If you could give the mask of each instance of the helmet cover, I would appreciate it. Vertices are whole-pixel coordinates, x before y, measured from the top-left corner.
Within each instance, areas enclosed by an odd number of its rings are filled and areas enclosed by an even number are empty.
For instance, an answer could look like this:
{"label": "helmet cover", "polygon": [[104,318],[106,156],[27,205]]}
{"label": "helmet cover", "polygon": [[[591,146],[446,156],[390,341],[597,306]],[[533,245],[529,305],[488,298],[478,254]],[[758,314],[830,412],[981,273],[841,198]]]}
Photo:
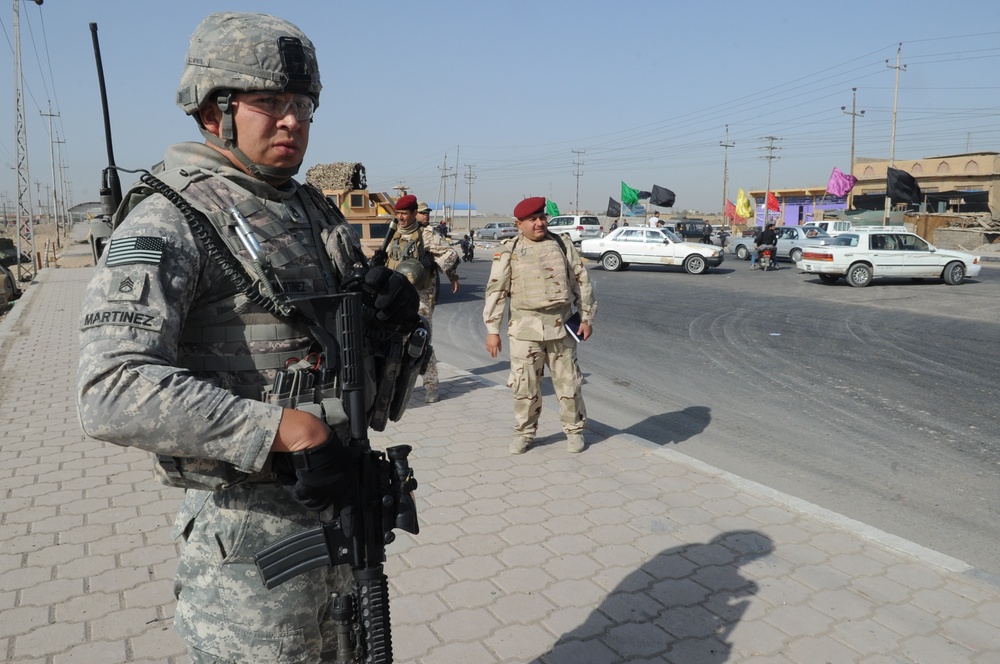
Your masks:
{"label": "helmet cover", "polygon": [[263,13],[219,12],[208,15],[192,34],[177,94],[177,102],[187,115],[194,115],[205,102],[223,90],[288,92],[312,96],[318,106],[321,85],[318,63],[313,44],[300,29],[290,22]]}

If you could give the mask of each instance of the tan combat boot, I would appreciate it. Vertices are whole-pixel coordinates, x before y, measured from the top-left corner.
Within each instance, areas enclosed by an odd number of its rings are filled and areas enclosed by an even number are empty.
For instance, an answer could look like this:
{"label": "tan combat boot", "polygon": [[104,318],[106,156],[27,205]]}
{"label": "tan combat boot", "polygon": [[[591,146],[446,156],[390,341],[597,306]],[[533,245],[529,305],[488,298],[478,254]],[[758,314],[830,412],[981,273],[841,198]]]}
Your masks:
{"label": "tan combat boot", "polygon": [[533,438],[529,436],[519,435],[516,434],[509,446],[509,450],[510,454],[518,455],[525,453],[530,446],[533,440]]}
{"label": "tan combat boot", "polygon": [[567,434],[567,451],[571,453],[579,453],[583,451],[585,446],[583,435],[578,433],[573,433],[571,434]]}
{"label": "tan combat boot", "polygon": [[426,388],[425,397],[425,402],[430,404],[431,403],[437,403],[439,400],[439,396],[438,389],[435,387],[431,388]]}

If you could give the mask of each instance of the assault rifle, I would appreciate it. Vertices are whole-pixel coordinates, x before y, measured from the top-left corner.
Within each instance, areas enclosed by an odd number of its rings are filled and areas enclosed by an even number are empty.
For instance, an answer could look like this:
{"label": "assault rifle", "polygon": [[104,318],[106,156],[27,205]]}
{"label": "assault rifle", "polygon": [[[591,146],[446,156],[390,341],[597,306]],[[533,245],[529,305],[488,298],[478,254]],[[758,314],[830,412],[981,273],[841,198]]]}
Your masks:
{"label": "assault rifle", "polygon": [[[338,641],[336,662],[355,662],[358,654],[371,664],[392,664],[392,655],[387,578],[383,571],[385,545],[395,540],[394,527],[416,535],[419,531],[415,505],[411,493],[418,486],[406,459],[412,447],[403,445],[388,448],[385,453],[371,449],[367,430],[361,293],[345,293],[332,299],[307,299],[295,301],[295,306],[318,323],[309,329],[318,342],[327,361],[338,361],[342,399],[349,420],[350,436],[348,444],[365,450],[358,465],[358,474],[350,495],[336,518],[311,529],[286,538],[258,552],[254,558],[264,584],[270,589],[306,571],[323,566],[350,564],[355,583],[354,593],[345,595],[335,594],[331,601]],[[335,330],[336,338],[328,331]]]}

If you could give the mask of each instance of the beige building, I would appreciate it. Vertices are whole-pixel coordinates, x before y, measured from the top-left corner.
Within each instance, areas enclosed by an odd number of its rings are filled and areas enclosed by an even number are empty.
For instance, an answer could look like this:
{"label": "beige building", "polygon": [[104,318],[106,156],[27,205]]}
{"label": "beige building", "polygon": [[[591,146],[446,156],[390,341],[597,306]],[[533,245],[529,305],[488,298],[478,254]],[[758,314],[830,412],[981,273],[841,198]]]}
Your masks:
{"label": "beige building", "polygon": [[[927,212],[953,212],[960,213],[989,212],[993,218],[1000,218],[1000,152],[976,152],[961,154],[936,156],[913,160],[895,160],[893,166],[913,176],[920,188]],[[853,174],[859,179],[852,192],[854,207],[858,209],[884,209],[888,159],[855,158]]]}

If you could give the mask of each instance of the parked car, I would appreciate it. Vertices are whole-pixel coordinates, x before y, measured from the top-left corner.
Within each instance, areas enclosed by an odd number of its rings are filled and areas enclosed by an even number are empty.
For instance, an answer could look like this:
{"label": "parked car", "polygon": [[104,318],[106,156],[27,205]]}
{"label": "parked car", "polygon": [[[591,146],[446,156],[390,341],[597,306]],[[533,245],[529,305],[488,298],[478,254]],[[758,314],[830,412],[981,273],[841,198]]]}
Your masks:
{"label": "parked car", "polygon": [[[833,237],[815,227],[797,226],[776,226],[775,230],[777,235],[776,258],[786,258],[796,262],[801,259],[802,253],[806,247],[818,246],[831,241]],[[734,254],[739,260],[747,260],[756,247],[756,237],[743,237],[732,239],[728,246],[730,252]]]}
{"label": "parked car", "polygon": [[685,242],[671,232],[661,228],[637,227],[621,227],[604,237],[584,240],[581,244],[581,256],[600,262],[604,269],[612,272],[627,268],[632,263],[641,264],[682,266],[689,274],[701,274],[711,267],[718,267],[723,261],[723,250],[718,246]]}
{"label": "parked car", "polygon": [[548,222],[548,227],[551,232],[563,235],[569,239],[575,244],[579,244],[584,239],[603,236],[603,228],[598,217],[589,215],[561,215],[551,218]]}
{"label": "parked car", "polygon": [[514,237],[518,234],[518,230],[513,222],[491,222],[473,232],[476,239],[489,239],[498,240],[506,238]]}
{"label": "parked car", "polygon": [[877,230],[841,233],[830,244],[807,249],[796,266],[806,274],[817,274],[825,283],[835,283],[843,276],[852,287],[867,287],[875,277],[940,278],[950,285],[958,285],[966,277],[975,277],[981,272],[980,257],[964,252],[939,249],[913,233]]}
{"label": "parked car", "polygon": [[[835,237],[841,233],[850,232],[854,230],[870,230],[873,226],[861,226],[855,227],[851,221],[837,220],[819,220],[821,221],[808,222],[802,225],[803,229],[815,228]],[[890,230],[904,232],[908,230],[903,226],[893,226],[889,227],[883,226],[879,226],[884,230]]]}

